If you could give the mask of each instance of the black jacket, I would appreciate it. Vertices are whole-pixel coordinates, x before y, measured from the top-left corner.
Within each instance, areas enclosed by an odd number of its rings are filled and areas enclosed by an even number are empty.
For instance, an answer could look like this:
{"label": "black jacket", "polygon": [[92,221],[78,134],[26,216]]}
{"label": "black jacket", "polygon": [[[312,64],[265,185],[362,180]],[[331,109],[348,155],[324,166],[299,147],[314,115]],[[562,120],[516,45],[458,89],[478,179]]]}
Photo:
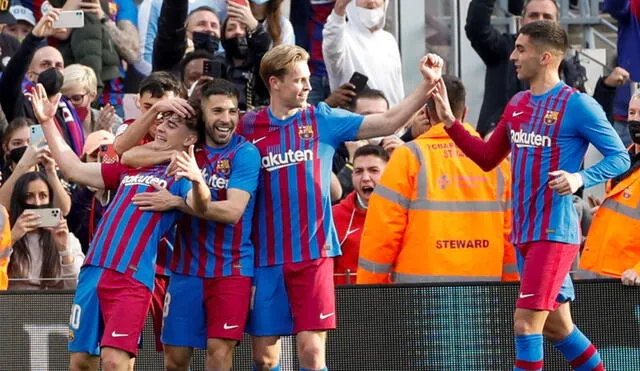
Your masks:
{"label": "black jacket", "polygon": [[[28,117],[37,123],[31,103],[25,96],[22,90],[22,83],[25,75],[28,69],[34,54],[44,39],[36,37],[30,32],[22,42],[20,47],[7,65],[0,80],[0,105],[5,115],[8,122],[10,122],[17,117]],[[69,128],[63,110],[59,108],[56,113],[56,118],[61,127],[63,136],[66,142],[79,154],[82,148],[75,148]]]}
{"label": "black jacket", "polygon": [[171,1],[163,1],[159,18],[158,23],[157,33],[153,48],[152,67],[152,71],[167,71],[179,78],[180,74],[180,63],[184,55],[187,46],[186,31],[185,25],[188,14],[188,0],[175,0]]}
{"label": "black jacket", "polygon": [[[486,65],[485,86],[484,96],[477,126],[478,132],[483,136],[494,126],[498,123],[503,110],[510,98],[518,92],[529,88],[527,84],[518,80],[514,64],[508,60],[514,48],[516,35],[497,31],[491,24],[491,16],[493,12],[496,0],[472,0],[469,7],[465,28],[466,34],[472,46]],[[570,56],[560,65],[560,75],[567,84],[581,91],[585,92],[584,83],[586,79],[586,71],[580,64],[577,57]],[[601,97],[608,92],[594,93],[594,97]]]}

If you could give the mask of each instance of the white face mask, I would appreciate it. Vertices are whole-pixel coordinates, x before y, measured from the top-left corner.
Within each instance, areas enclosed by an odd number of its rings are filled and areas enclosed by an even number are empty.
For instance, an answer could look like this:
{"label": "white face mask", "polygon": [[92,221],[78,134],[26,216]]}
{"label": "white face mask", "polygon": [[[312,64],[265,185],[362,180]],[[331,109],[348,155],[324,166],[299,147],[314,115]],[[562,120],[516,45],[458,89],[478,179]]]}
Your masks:
{"label": "white face mask", "polygon": [[362,24],[368,29],[379,27],[383,18],[385,15],[384,11],[384,7],[381,7],[373,9],[364,8],[360,7],[356,7],[359,19]]}

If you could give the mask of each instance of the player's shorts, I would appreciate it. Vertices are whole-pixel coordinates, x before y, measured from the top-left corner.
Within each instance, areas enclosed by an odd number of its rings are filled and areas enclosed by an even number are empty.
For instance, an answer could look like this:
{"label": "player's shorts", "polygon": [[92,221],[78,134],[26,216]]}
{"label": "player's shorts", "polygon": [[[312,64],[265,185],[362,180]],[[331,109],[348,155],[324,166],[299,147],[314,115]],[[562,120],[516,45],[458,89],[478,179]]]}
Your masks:
{"label": "player's shorts", "polygon": [[154,283],[154,290],[152,294],[151,306],[150,310],[152,318],[156,348],[156,351],[162,352],[163,348],[161,340],[161,336],[163,316],[163,308],[168,285],[169,283],[169,276],[157,274],[156,273]]}
{"label": "player's shorts", "polygon": [[68,348],[70,352],[85,352],[96,356],[100,355],[100,347],[109,347],[119,349],[127,352],[133,356],[137,355],[138,343],[150,305],[151,291],[143,284],[131,277],[110,269],[92,266],[83,266],[81,270],[70,317],[69,340]]}
{"label": "player's shorts", "polygon": [[265,267],[255,267],[253,293],[247,328],[247,332],[254,336],[275,336],[295,334],[304,331],[318,331],[336,329],[335,294],[333,276],[333,258],[321,258],[315,260]]}
{"label": "player's shorts", "polygon": [[518,245],[517,251],[518,268],[521,279],[519,297],[516,303],[517,308],[554,311],[561,304],[575,299],[573,284],[569,274],[579,250],[579,245],[547,241],[539,241]]}
{"label": "player's shorts", "polygon": [[162,336],[162,343],[168,345],[206,349],[208,338],[224,339],[240,341],[243,336],[248,314],[251,295],[251,277],[234,276],[213,278],[203,278],[172,273],[168,288],[164,306],[164,314]]}

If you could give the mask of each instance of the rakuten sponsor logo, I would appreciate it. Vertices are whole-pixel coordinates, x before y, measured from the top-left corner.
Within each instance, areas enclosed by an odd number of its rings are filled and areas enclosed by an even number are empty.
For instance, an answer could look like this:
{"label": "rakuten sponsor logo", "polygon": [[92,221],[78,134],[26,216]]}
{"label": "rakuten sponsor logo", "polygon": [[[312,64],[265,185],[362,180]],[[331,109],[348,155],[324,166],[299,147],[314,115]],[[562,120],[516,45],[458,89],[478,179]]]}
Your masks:
{"label": "rakuten sponsor logo", "polygon": [[135,175],[131,176],[126,176],[122,178],[121,184],[126,185],[146,185],[148,186],[152,184],[156,184],[164,188],[168,187],[167,186],[167,181],[158,178],[153,176],[147,175]]}
{"label": "rakuten sponsor logo", "polygon": [[295,165],[299,163],[313,160],[313,154],[312,150],[308,149],[304,150],[298,150],[294,151],[290,149],[284,153],[276,153],[270,152],[265,156],[262,157],[261,162],[263,168],[268,171],[271,171],[290,166]]}
{"label": "rakuten sponsor logo", "polygon": [[551,137],[538,134],[531,132],[526,132],[521,129],[518,131],[510,130],[511,137],[511,141],[519,147],[551,147],[552,145]]}
{"label": "rakuten sponsor logo", "polygon": [[228,187],[229,180],[216,174],[210,174],[206,168],[202,168],[201,171],[204,179],[206,183],[210,189],[218,190],[227,189]]}

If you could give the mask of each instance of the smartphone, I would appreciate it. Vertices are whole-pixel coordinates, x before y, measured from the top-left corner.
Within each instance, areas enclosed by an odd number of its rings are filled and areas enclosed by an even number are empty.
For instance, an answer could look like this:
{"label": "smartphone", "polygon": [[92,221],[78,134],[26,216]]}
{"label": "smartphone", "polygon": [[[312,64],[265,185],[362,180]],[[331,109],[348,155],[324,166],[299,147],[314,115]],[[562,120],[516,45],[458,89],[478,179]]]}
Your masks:
{"label": "smartphone", "polygon": [[46,208],[42,209],[27,209],[36,214],[40,216],[40,223],[41,221],[40,227],[54,227],[58,225],[62,217],[61,210],[58,208]]}
{"label": "smartphone", "polygon": [[41,125],[32,125],[28,128],[30,128],[30,144],[37,145],[37,148],[41,148],[45,146],[46,146],[46,140],[43,140],[38,144],[39,141],[44,138],[44,134]]}
{"label": "smartphone", "polygon": [[119,157],[112,144],[108,144],[106,145],[100,145],[98,153],[98,163],[110,164],[119,163]]}
{"label": "smartphone", "polygon": [[203,66],[203,75],[215,78],[222,78],[223,76],[223,66],[221,62],[217,60],[208,60],[208,59],[204,61]]}
{"label": "smartphone", "polygon": [[354,72],[349,81],[355,88],[354,90],[357,94],[359,93],[366,88],[367,88],[368,77],[358,72]]}
{"label": "smartphone", "polygon": [[53,22],[53,28],[80,28],[84,27],[84,10],[74,10],[72,11],[61,11],[58,20]]}
{"label": "smartphone", "polygon": [[241,5],[246,6],[247,4],[245,0],[232,0],[230,1],[238,4]]}

